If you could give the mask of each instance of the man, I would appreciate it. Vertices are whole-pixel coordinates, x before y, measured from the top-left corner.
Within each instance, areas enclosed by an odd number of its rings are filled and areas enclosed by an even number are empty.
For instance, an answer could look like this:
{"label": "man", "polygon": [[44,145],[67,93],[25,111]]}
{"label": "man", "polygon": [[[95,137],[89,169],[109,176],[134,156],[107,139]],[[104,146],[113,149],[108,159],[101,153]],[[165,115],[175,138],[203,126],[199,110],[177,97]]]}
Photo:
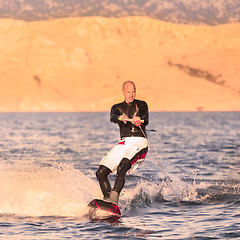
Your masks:
{"label": "man", "polygon": [[[135,84],[131,81],[126,81],[123,85],[124,102],[113,105],[111,109],[110,121],[114,123],[118,123],[120,130],[120,135],[121,139],[117,145],[103,158],[99,165],[96,175],[100,185],[105,200],[116,203],[117,205],[118,201],[119,195],[125,183],[125,176],[127,172],[131,173],[141,162],[143,162],[148,150],[148,143],[146,137],[145,127],[148,123],[149,114],[148,113],[148,107],[145,101],[135,100],[136,92]],[[113,189],[112,190],[108,178],[109,173],[117,171],[115,182]]]}

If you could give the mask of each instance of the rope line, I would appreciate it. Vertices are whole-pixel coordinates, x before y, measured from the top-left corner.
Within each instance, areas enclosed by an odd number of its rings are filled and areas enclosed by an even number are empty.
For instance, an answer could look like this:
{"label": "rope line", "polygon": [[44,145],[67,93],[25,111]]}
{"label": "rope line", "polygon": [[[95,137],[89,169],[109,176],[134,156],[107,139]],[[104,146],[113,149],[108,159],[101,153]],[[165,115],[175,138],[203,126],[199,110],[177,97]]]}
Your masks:
{"label": "rope line", "polygon": [[[184,219],[188,229],[191,236],[192,240],[196,240],[195,235],[194,235],[190,225],[189,220],[188,220],[184,211],[181,203],[173,186],[169,180],[168,183],[172,192],[173,193],[176,200],[177,204]],[[139,127],[142,132],[144,136],[147,140],[150,148],[151,149],[154,156],[157,161],[159,167],[163,174],[166,179],[170,179],[167,175],[167,174],[161,164],[158,158],[157,159],[156,151],[155,153],[154,149],[150,143],[145,133],[140,125]]]}

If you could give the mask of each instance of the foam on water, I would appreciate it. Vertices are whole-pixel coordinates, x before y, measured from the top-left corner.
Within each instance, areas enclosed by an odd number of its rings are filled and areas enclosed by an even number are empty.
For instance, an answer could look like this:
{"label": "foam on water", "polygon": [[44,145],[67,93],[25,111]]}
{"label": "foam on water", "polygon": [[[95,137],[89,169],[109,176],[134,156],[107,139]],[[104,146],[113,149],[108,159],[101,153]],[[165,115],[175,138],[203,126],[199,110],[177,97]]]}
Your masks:
{"label": "foam on water", "polygon": [[[93,175],[87,176],[80,171],[67,164],[53,161],[38,163],[31,161],[24,161],[4,162],[0,162],[0,172],[1,176],[0,187],[0,214],[6,214],[22,216],[71,216],[81,218],[87,214],[88,210],[87,204],[94,198],[102,198],[102,195],[98,183],[92,180]],[[240,187],[238,183],[218,182],[212,182],[191,180],[185,181],[180,178],[172,175],[171,178],[152,181],[140,180],[137,185],[132,188],[125,187],[119,203],[121,209],[126,212],[131,211],[137,207],[143,208],[156,203],[173,202],[178,198],[181,202],[190,202],[212,203],[218,201],[229,201],[239,199],[240,193]]]}
{"label": "foam on water", "polygon": [[92,199],[101,197],[101,193],[98,184],[85,175],[80,171],[68,165],[55,162],[44,164],[39,164],[27,162],[24,161],[12,164],[6,163],[0,163],[0,170],[1,177],[0,186],[0,214],[12,214],[22,216],[66,216],[83,217],[88,211],[87,205]]}
{"label": "foam on water", "polygon": [[163,179],[160,181],[151,182],[144,180],[138,183],[134,189],[124,189],[122,199],[124,203],[124,208],[127,212],[131,211],[137,207],[143,208],[159,203],[161,204],[165,202],[176,202],[176,198],[181,202],[185,204],[199,203],[206,204],[225,203],[230,202],[234,202],[238,200],[240,196],[240,187],[239,183],[233,183],[224,181],[220,182],[214,182],[203,180],[199,180],[197,181],[194,179],[190,181],[185,181],[180,178],[175,176],[171,176],[171,179]]}

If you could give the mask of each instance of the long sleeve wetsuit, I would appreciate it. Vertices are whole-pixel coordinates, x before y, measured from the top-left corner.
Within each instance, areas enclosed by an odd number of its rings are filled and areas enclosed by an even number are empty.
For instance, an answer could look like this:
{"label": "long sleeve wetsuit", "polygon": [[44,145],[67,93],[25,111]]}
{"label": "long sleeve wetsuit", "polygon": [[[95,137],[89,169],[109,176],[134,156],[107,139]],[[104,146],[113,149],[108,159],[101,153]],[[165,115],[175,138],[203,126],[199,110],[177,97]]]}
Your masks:
{"label": "long sleeve wetsuit", "polygon": [[118,117],[124,114],[128,116],[130,120],[131,119],[135,116],[137,116],[141,118],[141,120],[145,120],[144,121],[141,126],[146,136],[145,128],[147,124],[148,125],[149,118],[148,109],[147,103],[145,101],[137,100],[135,99],[133,102],[129,103],[124,102],[113,105],[111,109],[110,117],[110,121],[116,123],[118,123],[120,130],[120,135],[121,139],[127,137],[145,137],[140,128],[135,126],[135,125],[130,122],[127,122],[126,124],[122,121],[118,120]]}

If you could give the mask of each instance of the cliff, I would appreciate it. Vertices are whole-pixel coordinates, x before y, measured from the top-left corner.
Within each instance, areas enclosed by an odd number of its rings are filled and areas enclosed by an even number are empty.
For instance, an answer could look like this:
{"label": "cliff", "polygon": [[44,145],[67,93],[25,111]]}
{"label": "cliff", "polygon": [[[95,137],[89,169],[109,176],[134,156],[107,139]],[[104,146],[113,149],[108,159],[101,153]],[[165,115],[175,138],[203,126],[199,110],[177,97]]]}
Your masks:
{"label": "cliff", "polygon": [[198,26],[168,23],[145,17],[107,18],[96,17],[88,17],[84,18],[69,18],[47,21],[27,22],[18,20],[0,19],[0,111],[100,111],[104,110],[108,111],[112,104],[122,100],[121,87],[124,80],[133,80],[137,86],[137,98],[147,100],[151,111],[193,111],[197,110],[214,111],[229,111],[240,110],[240,24],[230,24],[214,26],[202,25]]}

